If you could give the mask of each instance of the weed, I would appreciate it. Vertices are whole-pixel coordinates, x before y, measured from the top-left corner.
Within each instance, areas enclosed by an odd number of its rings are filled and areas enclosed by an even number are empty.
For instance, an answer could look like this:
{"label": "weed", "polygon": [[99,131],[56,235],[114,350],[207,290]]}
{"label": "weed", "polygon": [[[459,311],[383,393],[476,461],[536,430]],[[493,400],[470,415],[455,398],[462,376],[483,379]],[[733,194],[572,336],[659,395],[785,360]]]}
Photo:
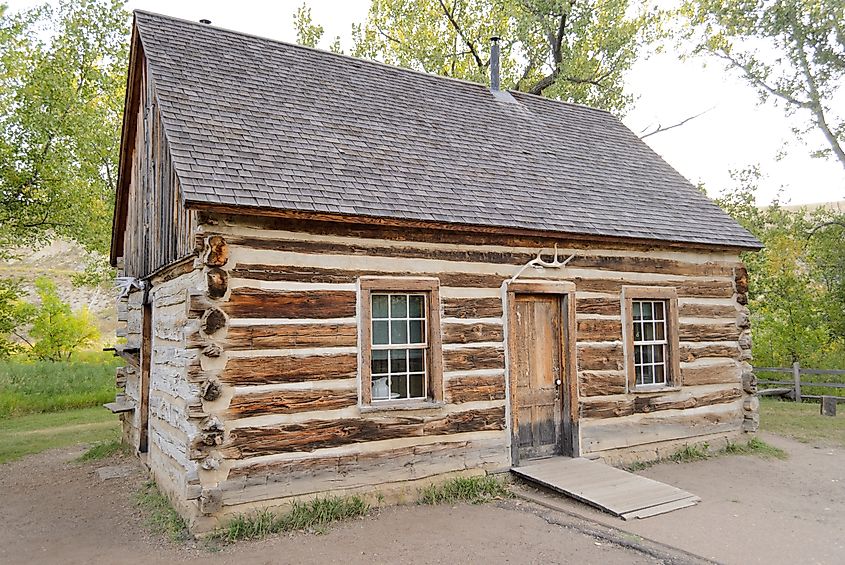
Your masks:
{"label": "weed", "polygon": [[358,495],[350,497],[336,497],[316,498],[306,502],[294,502],[290,511],[281,516],[269,510],[262,510],[249,514],[238,515],[231,519],[224,528],[215,533],[213,539],[228,542],[265,537],[272,534],[290,531],[305,530],[323,534],[330,523],[366,515],[370,508]]}
{"label": "weed", "polygon": [[689,444],[678,450],[669,457],[669,460],[678,463],[706,460],[711,456],[708,451],[709,446],[706,442],[702,444]]}
{"label": "weed", "polygon": [[158,534],[164,534],[174,542],[183,541],[191,537],[185,522],[172,506],[169,501],[158,489],[154,481],[146,481],[136,495],[136,504],[145,511],[147,515],[145,522],[152,532]]}
{"label": "weed", "polygon": [[769,444],[757,438],[752,438],[745,444],[729,442],[722,453],[738,455],[754,455],[765,458],[785,459],[789,456],[785,451]]}
{"label": "weed", "polygon": [[110,457],[116,454],[129,454],[129,447],[119,439],[98,442],[91,446],[87,451],[77,458],[77,461],[82,462],[100,460]]}
{"label": "weed", "polygon": [[421,490],[418,502],[424,504],[454,503],[461,501],[474,504],[485,503],[498,498],[508,498],[513,496],[504,481],[491,476],[476,476],[474,477],[459,477],[437,485],[433,484]]}

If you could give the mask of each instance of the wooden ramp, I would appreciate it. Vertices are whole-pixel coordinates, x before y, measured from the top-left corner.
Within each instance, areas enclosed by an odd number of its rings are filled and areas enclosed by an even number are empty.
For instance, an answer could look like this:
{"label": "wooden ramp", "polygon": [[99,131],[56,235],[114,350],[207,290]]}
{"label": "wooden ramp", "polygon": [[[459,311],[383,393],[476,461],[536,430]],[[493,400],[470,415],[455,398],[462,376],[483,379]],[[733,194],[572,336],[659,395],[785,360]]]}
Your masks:
{"label": "wooden ramp", "polygon": [[623,519],[644,518],[691,506],[700,501],[699,497],[672,486],[615,468],[598,461],[592,461],[582,458],[553,457],[529,462],[512,470],[516,475],[608,512]]}

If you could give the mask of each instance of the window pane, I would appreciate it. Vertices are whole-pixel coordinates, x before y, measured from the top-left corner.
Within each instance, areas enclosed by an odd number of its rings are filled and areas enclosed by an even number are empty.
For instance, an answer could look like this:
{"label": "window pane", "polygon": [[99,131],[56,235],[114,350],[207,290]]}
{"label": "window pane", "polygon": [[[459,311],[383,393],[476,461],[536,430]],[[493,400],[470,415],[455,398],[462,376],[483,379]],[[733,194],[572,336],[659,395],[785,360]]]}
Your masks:
{"label": "window pane", "polygon": [[638,301],[634,301],[633,304],[633,320],[637,320],[641,319],[641,303]]}
{"label": "window pane", "polygon": [[642,366],[640,365],[636,365],[635,368],[636,384],[643,384],[642,379],[643,378],[642,373]]}
{"label": "window pane", "polygon": [[656,365],[655,368],[655,382],[660,383],[665,383],[664,370],[664,366],[662,365]]}
{"label": "window pane", "polygon": [[634,341],[642,341],[642,322],[634,322],[633,326],[634,330]]}
{"label": "window pane", "polygon": [[407,350],[402,349],[400,350],[390,350],[390,357],[391,373],[403,373],[407,371],[407,358],[406,360]]}
{"label": "window pane", "polygon": [[643,346],[637,345],[634,348],[635,365],[636,364],[638,364],[642,363],[642,355],[641,353]]}
{"label": "window pane", "polygon": [[645,365],[642,367],[643,377],[643,384],[653,384],[653,365]]}
{"label": "window pane", "polygon": [[643,325],[644,334],[643,332],[643,341],[654,341],[654,327],[653,323],[649,322],[645,322]]}
{"label": "window pane", "polygon": [[644,346],[642,351],[643,357],[643,363],[651,363],[652,361],[652,350],[651,346]]}
{"label": "window pane", "polygon": [[371,360],[371,373],[375,375],[378,374],[384,374],[388,373],[388,350],[373,350]]}
{"label": "window pane", "polygon": [[388,295],[372,295],[371,299],[372,301],[372,318],[388,318]]}
{"label": "window pane", "polygon": [[408,343],[407,326],[408,322],[405,320],[391,320],[390,324],[391,326],[391,344],[404,344]]}
{"label": "window pane", "polygon": [[391,318],[407,318],[407,295],[391,295]]}
{"label": "window pane", "polygon": [[407,375],[395,375],[391,377],[391,393],[390,398],[395,399],[404,398],[408,398],[407,387]]}
{"label": "window pane", "polygon": [[655,316],[654,316],[656,320],[661,320],[665,319],[664,316],[664,302],[655,302],[654,305]]}
{"label": "window pane", "polygon": [[652,302],[642,302],[642,318],[645,320],[652,320]]}
{"label": "window pane", "polygon": [[665,339],[665,323],[663,322],[656,322],[655,325],[656,334],[656,338],[657,340],[661,340]]}
{"label": "window pane", "polygon": [[421,398],[426,396],[425,389],[425,374],[413,374],[409,376],[409,385],[410,397],[415,398]]}
{"label": "window pane", "polygon": [[374,345],[387,344],[389,343],[388,338],[388,321],[384,320],[378,321],[374,320],[372,323],[372,342]]}
{"label": "window pane", "polygon": [[424,296],[420,295],[413,295],[409,297],[409,317],[414,318],[424,318]]}
{"label": "window pane", "polygon": [[664,345],[656,345],[651,347],[655,348],[654,349],[654,361],[660,363],[664,361]]}
{"label": "window pane", "polygon": [[412,349],[408,351],[408,370],[412,372],[421,372],[425,370],[424,361],[424,350],[420,349]]}
{"label": "window pane", "polygon": [[387,376],[375,379],[372,380],[372,398],[375,400],[384,400],[390,398],[389,390],[388,385],[388,378]]}
{"label": "window pane", "polygon": [[424,320],[409,320],[409,343],[423,343],[426,341],[423,335]]}

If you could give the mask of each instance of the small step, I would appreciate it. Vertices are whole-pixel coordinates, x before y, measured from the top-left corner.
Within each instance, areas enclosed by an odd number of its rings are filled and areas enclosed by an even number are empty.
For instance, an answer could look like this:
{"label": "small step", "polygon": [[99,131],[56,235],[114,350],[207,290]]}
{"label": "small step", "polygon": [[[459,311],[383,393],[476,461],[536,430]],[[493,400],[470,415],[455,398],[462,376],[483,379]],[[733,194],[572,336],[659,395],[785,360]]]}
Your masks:
{"label": "small step", "polygon": [[135,403],[128,401],[116,401],[112,402],[103,404],[105,408],[116,414],[119,413],[131,412],[135,410]]}

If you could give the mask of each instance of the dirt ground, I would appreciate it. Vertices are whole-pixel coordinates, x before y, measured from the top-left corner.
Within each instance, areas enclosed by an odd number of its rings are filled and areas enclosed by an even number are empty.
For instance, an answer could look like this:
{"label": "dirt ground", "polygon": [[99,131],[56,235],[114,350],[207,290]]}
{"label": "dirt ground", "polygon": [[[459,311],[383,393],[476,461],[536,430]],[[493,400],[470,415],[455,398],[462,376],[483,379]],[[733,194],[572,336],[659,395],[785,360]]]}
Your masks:
{"label": "dirt ground", "polygon": [[[732,456],[681,465],[662,464],[641,473],[700,495],[703,500],[698,506],[643,520],[625,522],[565,499],[550,498],[562,513],[519,501],[480,506],[411,506],[379,510],[369,517],[334,526],[324,535],[297,533],[260,541],[240,543],[212,553],[200,543],[174,544],[148,532],[132,498],[144,478],[139,470],[129,478],[100,481],[95,468],[115,462],[73,463],[80,449],[49,451],[0,467],[0,494],[3,526],[0,530],[0,563],[188,563],[201,561],[206,564],[313,563],[582,563],[620,564],[697,562],[691,555],[640,551],[649,539],[714,561],[726,563],[845,563],[845,449],[819,448],[772,436],[765,440],[786,450],[792,455],[788,461]],[[624,531],[603,528],[601,523]]]}

